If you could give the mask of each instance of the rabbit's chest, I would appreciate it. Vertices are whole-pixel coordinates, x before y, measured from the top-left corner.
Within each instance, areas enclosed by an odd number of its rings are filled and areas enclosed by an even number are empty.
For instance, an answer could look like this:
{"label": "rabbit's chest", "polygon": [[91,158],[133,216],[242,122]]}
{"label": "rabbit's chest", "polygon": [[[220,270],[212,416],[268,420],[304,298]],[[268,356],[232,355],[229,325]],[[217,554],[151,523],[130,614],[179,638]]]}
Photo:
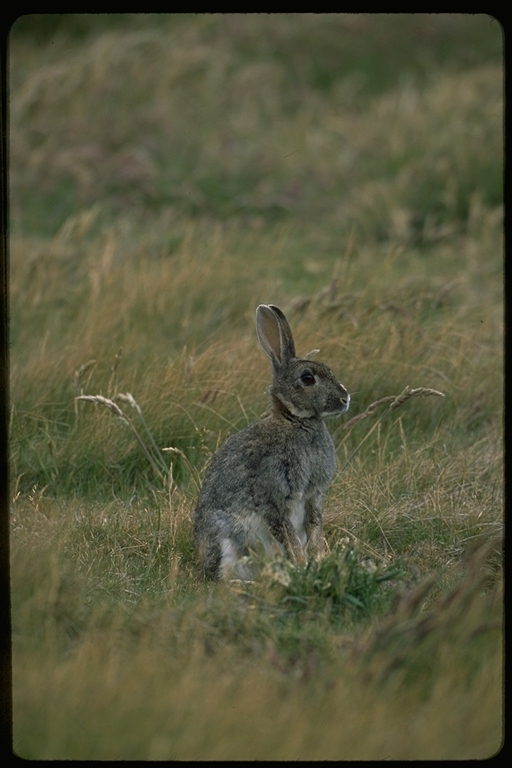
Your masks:
{"label": "rabbit's chest", "polygon": [[288,467],[288,474],[292,491],[307,495],[317,492],[323,492],[332,479],[336,468],[336,455],[330,435],[324,434],[318,445],[297,452],[295,459]]}

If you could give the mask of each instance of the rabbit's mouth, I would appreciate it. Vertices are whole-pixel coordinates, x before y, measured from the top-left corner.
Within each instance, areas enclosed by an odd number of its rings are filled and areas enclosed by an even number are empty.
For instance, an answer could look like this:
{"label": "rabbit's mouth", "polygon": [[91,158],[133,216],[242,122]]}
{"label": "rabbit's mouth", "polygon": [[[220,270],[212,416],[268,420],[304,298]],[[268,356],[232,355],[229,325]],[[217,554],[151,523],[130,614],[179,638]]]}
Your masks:
{"label": "rabbit's mouth", "polygon": [[339,404],[335,402],[333,404],[329,403],[328,409],[324,410],[321,415],[322,418],[332,417],[336,417],[341,415],[345,413],[349,410],[351,397],[348,391],[345,395],[341,396]]}

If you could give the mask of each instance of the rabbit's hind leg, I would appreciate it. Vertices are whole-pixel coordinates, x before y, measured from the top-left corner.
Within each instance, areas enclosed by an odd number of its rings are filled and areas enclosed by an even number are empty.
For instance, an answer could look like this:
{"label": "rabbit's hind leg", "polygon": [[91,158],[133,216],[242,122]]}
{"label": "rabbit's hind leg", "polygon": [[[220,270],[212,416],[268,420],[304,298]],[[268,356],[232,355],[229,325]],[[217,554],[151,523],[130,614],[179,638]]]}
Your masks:
{"label": "rabbit's hind leg", "polygon": [[231,538],[223,538],[220,544],[221,556],[219,567],[219,574],[221,578],[232,578],[244,580],[250,580],[254,578],[254,570],[247,555],[241,557]]}

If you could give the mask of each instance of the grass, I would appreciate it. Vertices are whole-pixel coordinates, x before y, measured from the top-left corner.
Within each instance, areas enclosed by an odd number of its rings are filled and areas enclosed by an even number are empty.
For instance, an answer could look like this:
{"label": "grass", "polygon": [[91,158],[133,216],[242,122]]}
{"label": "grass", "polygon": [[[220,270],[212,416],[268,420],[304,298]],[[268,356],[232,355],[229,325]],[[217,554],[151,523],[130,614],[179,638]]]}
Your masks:
{"label": "grass", "polygon": [[[10,512],[13,750],[26,759],[483,759],[502,746],[502,600],[503,228],[502,43],[499,22],[486,15],[161,15],[22,17],[12,29],[10,41]],[[264,564],[257,583],[209,585],[202,580],[192,544],[192,516],[205,465],[222,440],[263,414],[271,371],[255,340],[254,309],[261,302],[279,304],[290,319],[300,355],[316,348],[353,396],[350,415],[330,423],[340,468],[325,498],[327,557],[300,569],[278,560]]]}

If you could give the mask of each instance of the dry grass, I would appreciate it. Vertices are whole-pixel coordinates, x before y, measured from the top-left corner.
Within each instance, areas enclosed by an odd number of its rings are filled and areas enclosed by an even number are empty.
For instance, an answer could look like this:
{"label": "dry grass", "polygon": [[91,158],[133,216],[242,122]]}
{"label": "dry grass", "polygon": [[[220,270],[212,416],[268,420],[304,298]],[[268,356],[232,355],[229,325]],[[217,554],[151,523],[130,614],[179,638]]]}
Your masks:
{"label": "dry grass", "polygon": [[277,644],[257,602],[243,601],[228,588],[204,596],[196,595],[185,609],[182,597],[168,588],[159,610],[144,611],[144,604],[126,608],[96,604],[83,619],[82,584],[60,574],[53,559],[39,563],[38,587],[17,611],[19,618],[37,608],[45,620],[34,636],[15,646],[15,749],[25,757],[60,759],[463,759],[488,757],[499,749],[501,740],[501,599],[487,548],[466,565],[464,578],[428,611],[420,609],[433,579],[403,597],[378,628],[358,637],[352,632],[326,635],[330,648],[321,655],[312,645],[294,657]]}
{"label": "dry grass", "polygon": [[[14,750],[29,759],[482,759],[499,750],[502,736],[501,551],[503,484],[502,68],[499,30],[488,16],[283,15],[72,18],[45,34],[41,21],[11,38],[10,438]],[[341,467],[326,497],[327,560],[248,587],[204,585],[192,549],[192,515],[202,472],[217,445],[265,411],[270,370],[254,335],[254,309],[260,302],[279,304],[290,318],[300,355],[317,349],[353,396],[350,416],[330,424]]]}

